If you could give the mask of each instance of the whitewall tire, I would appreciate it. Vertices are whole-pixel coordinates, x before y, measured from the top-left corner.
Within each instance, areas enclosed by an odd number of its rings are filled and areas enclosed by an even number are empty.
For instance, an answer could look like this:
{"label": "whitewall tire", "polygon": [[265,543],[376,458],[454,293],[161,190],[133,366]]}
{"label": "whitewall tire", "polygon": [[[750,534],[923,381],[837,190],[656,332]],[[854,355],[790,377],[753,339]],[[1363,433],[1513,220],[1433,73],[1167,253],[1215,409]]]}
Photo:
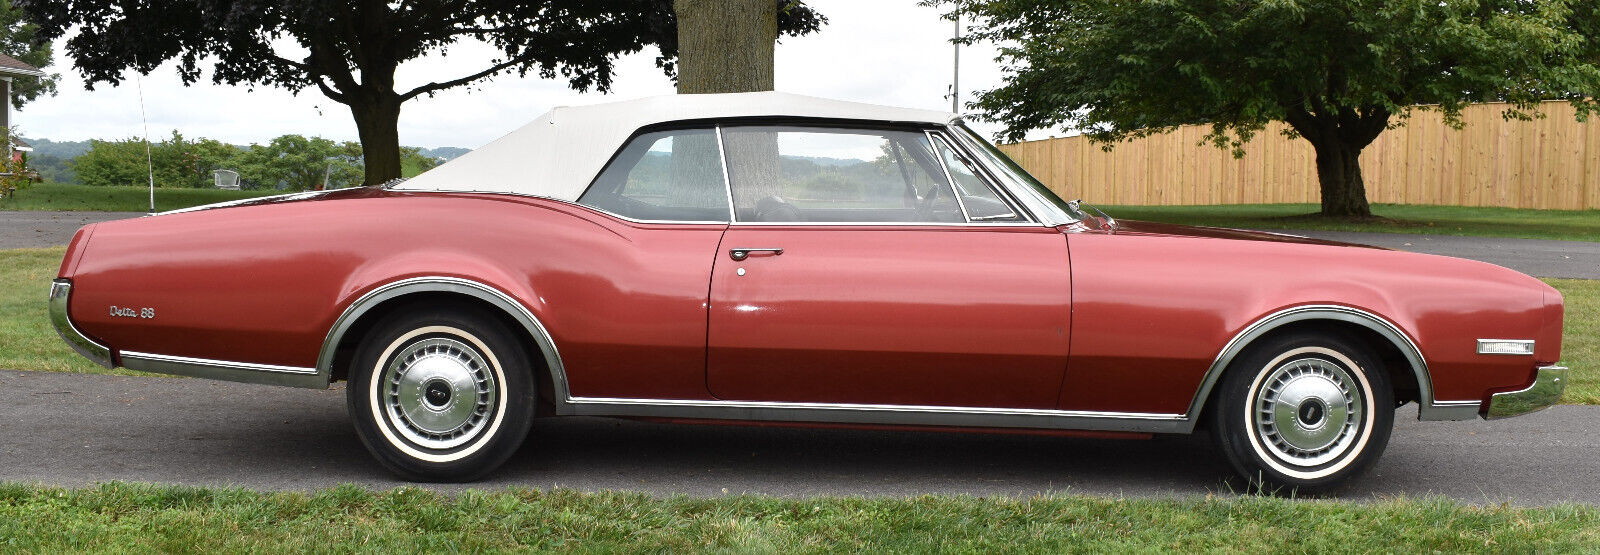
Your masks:
{"label": "whitewall tire", "polygon": [[480,313],[431,303],[403,309],[374,328],[359,347],[348,379],[347,402],[354,425],[365,446],[385,467],[405,479],[420,481],[466,481],[476,479],[500,466],[520,447],[532,423],[535,393],[529,353],[496,319]]}
{"label": "whitewall tire", "polygon": [[1266,338],[1230,364],[1219,385],[1213,406],[1209,410],[1211,429],[1219,447],[1237,471],[1255,487],[1312,493],[1330,490],[1365,472],[1382,454],[1392,430],[1394,407],[1392,387],[1380,360],[1357,340],[1344,334],[1302,332]]}

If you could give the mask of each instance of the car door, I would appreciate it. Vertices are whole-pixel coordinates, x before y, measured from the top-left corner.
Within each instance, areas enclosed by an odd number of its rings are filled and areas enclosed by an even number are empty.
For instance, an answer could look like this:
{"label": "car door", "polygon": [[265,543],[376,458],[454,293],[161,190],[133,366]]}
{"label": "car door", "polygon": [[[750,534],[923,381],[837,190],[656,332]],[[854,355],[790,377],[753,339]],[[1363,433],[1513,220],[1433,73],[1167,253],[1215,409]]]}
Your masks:
{"label": "car door", "polygon": [[725,233],[713,267],[708,320],[707,386],[718,399],[779,402],[1054,409],[1066,362],[1071,306],[1066,238],[1056,230],[1033,223],[962,167],[953,150],[937,136],[917,130],[824,128],[796,126],[733,126],[722,129],[736,220]]}

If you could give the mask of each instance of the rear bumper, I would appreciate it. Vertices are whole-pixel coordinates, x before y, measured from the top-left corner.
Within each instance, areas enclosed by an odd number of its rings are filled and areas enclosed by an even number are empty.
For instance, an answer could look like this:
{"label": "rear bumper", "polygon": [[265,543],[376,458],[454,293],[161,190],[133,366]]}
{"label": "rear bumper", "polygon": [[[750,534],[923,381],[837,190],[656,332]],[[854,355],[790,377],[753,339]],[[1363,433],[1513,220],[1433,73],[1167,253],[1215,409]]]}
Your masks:
{"label": "rear bumper", "polygon": [[113,368],[110,349],[83,335],[73,324],[68,314],[68,307],[72,284],[70,280],[58,279],[52,283],[49,298],[49,310],[51,322],[64,341],[82,356],[106,368]]}
{"label": "rear bumper", "polygon": [[1546,366],[1538,368],[1534,383],[1528,387],[1519,391],[1495,393],[1491,397],[1485,415],[1485,419],[1496,419],[1517,416],[1541,410],[1558,402],[1564,390],[1569,372],[1569,368],[1558,366]]}

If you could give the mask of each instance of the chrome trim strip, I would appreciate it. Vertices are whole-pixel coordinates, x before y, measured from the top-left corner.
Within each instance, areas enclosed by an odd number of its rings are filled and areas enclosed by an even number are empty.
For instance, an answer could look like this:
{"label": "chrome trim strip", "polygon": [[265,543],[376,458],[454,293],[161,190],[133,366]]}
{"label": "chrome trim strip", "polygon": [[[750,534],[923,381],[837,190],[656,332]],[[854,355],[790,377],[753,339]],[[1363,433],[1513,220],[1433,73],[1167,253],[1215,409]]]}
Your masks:
{"label": "chrome trim strip", "polygon": [[1444,401],[1434,400],[1428,418],[1422,418],[1419,413],[1419,419],[1442,421],[1457,421],[1478,419],[1481,411],[1482,403],[1476,400]]}
{"label": "chrome trim strip", "polygon": [[1551,365],[1537,368],[1537,373],[1534,382],[1520,391],[1495,393],[1491,396],[1488,409],[1484,415],[1485,419],[1499,419],[1522,415],[1538,411],[1555,404],[1559,401],[1564,390],[1569,372],[1567,367]]}
{"label": "chrome trim strip", "polygon": [[767,225],[790,226],[848,226],[881,227],[931,226],[940,227],[1045,227],[1041,224],[1032,222],[981,222],[947,223],[885,222],[749,222],[703,221],[641,220],[631,218],[571,201],[552,197],[500,191],[417,189],[408,189],[401,192],[414,193],[464,194],[504,195],[546,200],[568,205],[603,214],[626,222],[644,224],[688,225]]}
{"label": "chrome trim strip", "polygon": [[544,326],[524,304],[507,294],[491,286],[467,279],[441,276],[428,276],[405,279],[388,283],[373,289],[350,304],[330,329],[321,348],[316,375],[323,379],[322,387],[326,387],[332,376],[332,364],[338,345],[346,332],[366,312],[388,300],[407,294],[423,292],[445,292],[469,295],[496,306],[518,321],[532,336],[550,371],[556,400],[570,397],[563,363],[552,338]]}
{"label": "chrome trim strip", "polygon": [[133,370],[236,382],[308,388],[325,388],[328,384],[317,372],[315,368],[294,367],[197,358],[128,351],[120,351],[119,356],[123,366]]}
{"label": "chrome trim strip", "polygon": [[[1043,198],[1036,192],[1019,184],[1012,184],[997,177],[998,170],[990,167],[983,157],[974,156],[972,150],[984,148],[973,143],[984,140],[967,128],[961,125],[946,126],[947,135],[952,137],[954,144],[982,170],[986,173],[989,180],[1018,201],[1020,207],[1029,213],[1030,219],[1050,227],[1075,223],[1079,220],[1071,217],[1052,202]],[[1016,190],[1010,185],[1016,185],[1024,190]]]}
{"label": "chrome trim strip", "polygon": [[[1016,199],[1003,187],[982,176],[974,174],[978,179],[985,182],[985,186],[992,190],[1012,212],[1015,217],[1021,218],[1027,222],[1001,222],[1004,223],[1034,223],[1032,217],[1027,210],[1021,207],[1021,202]],[[952,140],[945,138],[946,133],[942,132],[936,134],[931,131],[924,131],[931,141],[936,140],[950,150],[959,159],[956,161],[977,169],[980,173],[985,171],[978,162],[970,159]],[[935,153],[947,179],[958,198],[963,196],[955,182],[946,162],[943,157],[938,155],[938,146],[934,146]],[[973,218],[968,214],[968,222],[974,222]],[[965,207],[963,203],[963,210],[965,214]]]}
{"label": "chrome trim strip", "polygon": [[941,169],[951,193],[957,202],[965,223],[974,221],[967,209],[964,202],[963,195],[954,181],[946,162],[940,154],[933,134],[925,129],[923,133],[930,149],[930,154]]}
{"label": "chrome trim strip", "polygon": [[285,366],[188,357],[131,351],[121,351],[120,355],[125,359],[130,358],[137,358],[152,361],[180,364],[200,365],[251,371],[296,374],[317,374],[317,368]]}
{"label": "chrome trim strip", "polygon": [[108,369],[114,367],[110,349],[89,338],[79,331],[72,322],[69,315],[70,295],[73,283],[67,279],[57,279],[52,282],[48,300],[50,317],[53,326],[60,336],[73,350],[93,362]]}
{"label": "chrome trim strip", "polygon": [[941,223],[931,222],[750,222],[740,221],[729,225],[734,226],[785,226],[808,227],[847,227],[851,226],[872,227],[986,227],[990,228],[1009,227],[1046,227],[1041,224],[1032,222],[945,222]]}
{"label": "chrome trim strip", "polygon": [[266,201],[271,202],[291,200],[300,200],[313,198],[335,192],[342,189],[330,189],[321,191],[305,191],[240,199],[185,208],[175,209],[151,214],[146,217],[177,214],[223,208]]}
{"label": "chrome trim strip", "polygon": [[1223,372],[1236,356],[1254,340],[1277,328],[1290,323],[1311,320],[1333,320],[1360,325],[1381,335],[1397,347],[1410,365],[1417,380],[1419,392],[1419,420],[1460,420],[1475,417],[1476,411],[1463,417],[1462,405],[1435,402],[1429,370],[1419,348],[1399,326],[1371,312],[1341,305],[1302,305],[1281,310],[1257,320],[1236,334],[1221,350],[1212,364],[1190,404],[1188,415],[1192,423],[1197,420],[1205,402]]}
{"label": "chrome trim strip", "polygon": [[1099,412],[1007,408],[781,402],[576,397],[567,399],[564,415],[625,416],[764,421],[780,421],[1008,428],[1064,429],[1161,433],[1186,433],[1192,428],[1183,414]]}
{"label": "chrome trim strip", "polygon": [[713,130],[717,139],[721,164],[721,173],[724,179],[724,189],[728,203],[728,217],[729,222],[736,221],[737,217],[736,207],[731,190],[731,183],[730,166],[726,149],[724,144],[723,127],[718,123]]}
{"label": "chrome trim strip", "polygon": [[[1533,356],[1535,349],[1535,340],[1497,339],[1477,339],[1477,344],[1476,353],[1483,355],[1506,356]],[[1485,352],[1486,345],[1495,343],[1504,344],[1512,344],[1520,346],[1525,346],[1525,352]]]}

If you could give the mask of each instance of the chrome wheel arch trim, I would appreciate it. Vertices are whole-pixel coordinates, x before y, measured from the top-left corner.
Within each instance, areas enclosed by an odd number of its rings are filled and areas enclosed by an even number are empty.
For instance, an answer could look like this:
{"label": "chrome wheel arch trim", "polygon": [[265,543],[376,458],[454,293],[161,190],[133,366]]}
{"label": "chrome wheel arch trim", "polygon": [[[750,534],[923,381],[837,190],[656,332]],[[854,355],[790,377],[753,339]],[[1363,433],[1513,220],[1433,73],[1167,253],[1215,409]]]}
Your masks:
{"label": "chrome wheel arch trim", "polygon": [[404,279],[388,283],[373,289],[350,304],[330,329],[323,343],[316,369],[325,387],[332,379],[332,365],[338,346],[349,329],[369,311],[387,301],[406,295],[420,293],[448,293],[465,295],[487,302],[503,311],[517,321],[530,335],[550,371],[555,398],[563,401],[570,397],[564,367],[555,343],[543,324],[524,304],[498,289],[483,283],[463,278],[439,276],[424,276]]}
{"label": "chrome wheel arch trim", "polygon": [[1407,333],[1394,323],[1372,312],[1348,306],[1317,304],[1289,307],[1258,319],[1236,334],[1221,350],[1208,370],[1189,407],[1187,418],[1191,425],[1196,422],[1209,396],[1222,374],[1235,358],[1257,339],[1285,325],[1308,321],[1333,321],[1357,325],[1377,333],[1396,347],[1409,363],[1418,384],[1419,420],[1464,420],[1477,418],[1480,406],[1480,401],[1435,401],[1430,372],[1420,350]]}

